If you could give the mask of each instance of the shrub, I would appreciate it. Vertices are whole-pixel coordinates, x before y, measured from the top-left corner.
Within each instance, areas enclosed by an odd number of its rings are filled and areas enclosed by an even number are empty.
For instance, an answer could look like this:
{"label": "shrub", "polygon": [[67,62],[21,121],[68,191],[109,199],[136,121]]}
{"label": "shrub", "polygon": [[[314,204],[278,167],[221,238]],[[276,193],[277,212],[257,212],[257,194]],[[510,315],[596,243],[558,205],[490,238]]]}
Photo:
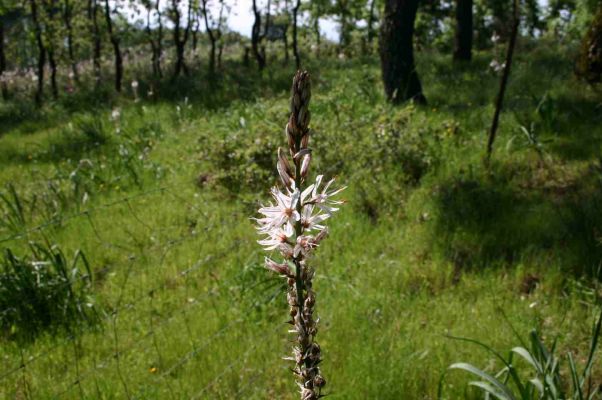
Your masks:
{"label": "shrub", "polygon": [[9,249],[5,249],[0,264],[0,329],[2,335],[11,339],[32,340],[44,330],[56,331],[61,329],[68,330],[81,323],[94,324],[98,318],[93,298],[88,293],[92,283],[92,274],[87,259],[81,251],[77,251],[72,259],[68,260],[58,247],[31,243],[30,248],[31,253],[26,256],[19,257]]}
{"label": "shrub", "polygon": [[[550,347],[546,347],[538,332],[534,330],[530,333],[528,344],[519,337],[521,345],[512,349],[507,358],[485,344],[471,339],[455,338],[476,344],[484,348],[503,363],[504,367],[496,374],[492,375],[470,364],[464,363],[457,363],[450,366],[451,369],[460,369],[471,373],[480,379],[469,383],[484,392],[487,398],[495,397],[500,400],[530,400],[534,399],[553,400],[569,399],[580,400],[593,400],[602,392],[600,387],[592,384],[591,376],[594,363],[594,358],[602,327],[602,312],[593,328],[590,349],[583,370],[579,373],[572,353],[567,353],[566,358],[568,362],[570,380],[565,379],[567,375],[561,374],[561,360],[556,354],[556,339]],[[529,367],[529,371],[525,371],[527,378],[521,375],[514,358],[522,358]]]}

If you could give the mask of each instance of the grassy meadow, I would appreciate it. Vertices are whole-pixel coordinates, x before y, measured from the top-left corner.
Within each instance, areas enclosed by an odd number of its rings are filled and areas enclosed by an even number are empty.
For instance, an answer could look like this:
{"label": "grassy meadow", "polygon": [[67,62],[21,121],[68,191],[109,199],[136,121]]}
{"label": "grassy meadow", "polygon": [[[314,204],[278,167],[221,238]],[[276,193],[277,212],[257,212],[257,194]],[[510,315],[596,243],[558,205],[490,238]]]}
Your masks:
{"label": "grassy meadow", "polygon": [[[505,354],[536,328],[549,346],[557,338],[559,355],[571,350],[580,366],[586,361],[592,327],[602,304],[602,233],[602,96],[573,77],[571,50],[541,41],[536,46],[524,43],[518,48],[491,166],[482,163],[499,77],[488,68],[492,52],[477,53],[471,65],[453,64],[449,55],[419,52],[418,66],[429,105],[390,106],[383,98],[378,57],[345,59],[329,57],[305,65],[312,75],[313,169],[348,186],[343,196],[348,202],[331,222],[331,235],[317,253],[315,285],[326,390],[331,399],[436,399],[440,388],[443,399],[477,399],[483,395],[468,385],[470,374],[447,370],[450,364],[464,360],[494,373],[502,365],[479,346],[455,340],[450,335],[480,340]],[[252,219],[260,203],[269,202],[269,188],[276,183],[276,148],[286,144],[284,135],[293,68],[274,61],[263,74],[227,60],[222,75],[208,78],[204,64],[190,78],[151,88],[158,96],[149,96],[150,82],[140,78],[139,101],[130,92],[118,99],[103,92],[79,91],[41,109],[19,100],[0,104],[0,245],[4,250],[2,269],[6,270],[26,260],[44,260],[39,268],[56,268],[59,279],[52,284],[74,289],[64,295],[77,300],[75,308],[53,310],[50,297],[39,298],[57,318],[45,325],[31,320],[17,321],[1,333],[0,399],[292,399],[299,396],[285,358],[290,351],[284,281],[266,270]],[[3,291],[2,304],[24,305],[26,292]],[[602,385],[602,352],[599,347],[592,382]]]}

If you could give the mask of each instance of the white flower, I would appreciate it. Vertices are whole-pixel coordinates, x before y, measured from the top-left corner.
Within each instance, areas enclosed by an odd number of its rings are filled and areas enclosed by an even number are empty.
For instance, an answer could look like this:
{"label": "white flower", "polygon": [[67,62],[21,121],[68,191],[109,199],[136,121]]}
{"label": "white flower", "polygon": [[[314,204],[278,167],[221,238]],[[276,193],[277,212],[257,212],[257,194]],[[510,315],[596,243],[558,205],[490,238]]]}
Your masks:
{"label": "white flower", "polygon": [[135,80],[131,82],[131,86],[133,89],[137,89],[139,85],[138,81],[136,80]]}
{"label": "white flower", "polygon": [[320,230],[324,230],[325,226],[320,224],[324,221],[330,217],[331,215],[327,213],[320,213],[314,214],[314,207],[312,204],[308,204],[303,207],[301,215],[301,224],[305,231]]}
{"label": "white flower", "polygon": [[258,241],[259,244],[263,246],[266,251],[274,250],[274,249],[278,248],[283,244],[288,243],[288,237],[282,228],[277,228],[272,230],[264,233],[269,234],[268,238]]}
{"label": "white flower", "polygon": [[111,113],[111,119],[114,120],[118,120],[120,117],[120,112],[119,108],[114,108]]}
{"label": "white flower", "polygon": [[257,220],[259,224],[259,231],[263,233],[267,233],[276,228],[282,228],[288,237],[292,236],[294,232],[294,222],[300,220],[300,214],[296,209],[300,194],[298,190],[296,190],[288,196],[281,192],[278,188],[274,187],[271,192],[277,204],[276,205],[270,204],[270,206],[260,208],[258,211],[266,217]]}
{"label": "white flower", "polygon": [[494,59],[490,62],[489,66],[495,73],[499,72],[505,68],[505,62],[501,63],[501,64],[495,59]]}
{"label": "white flower", "polygon": [[324,187],[320,194],[319,189],[323,177],[322,175],[318,175],[315,183],[306,188],[301,195],[301,200],[303,205],[310,204],[314,204],[324,212],[330,214],[331,214],[339,209],[335,207],[330,207],[333,205],[339,205],[344,203],[343,201],[330,199],[345,189],[347,187],[342,187],[329,192],[328,190],[334,181],[332,178]]}

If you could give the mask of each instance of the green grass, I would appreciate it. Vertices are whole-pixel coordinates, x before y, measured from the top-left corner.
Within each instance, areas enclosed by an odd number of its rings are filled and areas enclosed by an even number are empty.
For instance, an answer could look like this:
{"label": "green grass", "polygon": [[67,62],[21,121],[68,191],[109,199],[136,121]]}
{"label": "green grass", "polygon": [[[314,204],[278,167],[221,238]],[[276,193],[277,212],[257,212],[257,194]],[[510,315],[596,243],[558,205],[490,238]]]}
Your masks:
{"label": "green grass", "polygon": [[[542,45],[519,48],[491,168],[484,171],[482,159],[498,78],[486,70],[491,54],[478,54],[471,65],[453,65],[449,56],[421,53],[418,66],[430,105],[393,107],[384,103],[376,59],[311,61],[307,68],[313,73],[312,120],[315,170],[338,176],[349,188],[345,195],[349,202],[331,223],[331,235],[317,253],[315,285],[327,391],[333,399],[435,399],[441,376],[454,361],[470,362],[495,372],[500,366],[485,352],[445,337],[449,334],[479,339],[503,351],[516,343],[510,325],[525,335],[533,328],[540,329],[546,342],[558,337],[561,348],[573,351],[579,364],[587,357],[590,329],[602,300],[600,278],[602,211],[600,95],[572,78],[570,55],[563,49]],[[267,202],[269,186],[276,182],[275,148],[283,143],[292,68],[274,65],[262,76],[229,62],[224,76],[211,84],[200,78],[174,84],[161,101],[103,103],[93,109],[54,103],[36,123],[16,121],[0,137],[0,182],[13,184],[25,211],[16,224],[0,224],[0,244],[19,256],[27,254],[27,241],[58,243],[68,258],[81,249],[94,272],[91,294],[102,323],[69,332],[42,333],[29,345],[2,338],[0,398],[162,399],[166,398],[249,399],[296,399],[296,386],[283,358],[289,351],[283,282],[262,268],[263,257],[251,219],[259,202]],[[467,387],[469,376],[452,370],[444,379],[444,399],[478,398],[478,391]],[[113,105],[122,108],[119,125],[109,119]],[[535,136],[539,145],[525,139],[521,124]],[[598,365],[593,378],[600,385],[602,371]]]}

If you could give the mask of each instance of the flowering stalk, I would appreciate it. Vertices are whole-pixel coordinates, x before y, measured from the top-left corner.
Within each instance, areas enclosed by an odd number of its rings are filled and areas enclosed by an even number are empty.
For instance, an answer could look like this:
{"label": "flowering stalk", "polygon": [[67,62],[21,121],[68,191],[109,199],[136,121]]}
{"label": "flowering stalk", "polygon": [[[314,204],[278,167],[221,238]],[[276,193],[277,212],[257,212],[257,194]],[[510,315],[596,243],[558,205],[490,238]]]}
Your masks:
{"label": "flowering stalk", "polygon": [[285,130],[288,143],[288,153],[279,147],[277,169],[281,180],[285,188],[284,192],[275,187],[271,191],[276,203],[261,207],[259,211],[263,216],[257,220],[259,233],[267,237],[259,242],[267,251],[278,250],[285,260],[281,264],[266,257],[266,267],[287,279],[288,287],[287,299],[290,307],[290,323],[293,327],[290,332],[296,334],[292,357],[286,358],[295,362],[293,371],[297,378],[302,400],[315,400],[320,398],[325,381],[320,372],[319,365],[321,358],[320,346],[315,341],[318,321],[313,318],[315,294],[311,285],[315,270],[307,263],[313,251],[327,235],[327,227],[322,223],[338,210],[335,206],[344,202],[331,199],[345,188],[330,189],[334,179],[326,183],[320,191],[323,175],[318,175],[314,183],[306,186],[306,181],[312,156],[311,150],[308,146],[310,134],[309,124],[310,114],[308,107],[311,95],[309,73],[298,71],[293,80],[291,102],[291,114]]}

